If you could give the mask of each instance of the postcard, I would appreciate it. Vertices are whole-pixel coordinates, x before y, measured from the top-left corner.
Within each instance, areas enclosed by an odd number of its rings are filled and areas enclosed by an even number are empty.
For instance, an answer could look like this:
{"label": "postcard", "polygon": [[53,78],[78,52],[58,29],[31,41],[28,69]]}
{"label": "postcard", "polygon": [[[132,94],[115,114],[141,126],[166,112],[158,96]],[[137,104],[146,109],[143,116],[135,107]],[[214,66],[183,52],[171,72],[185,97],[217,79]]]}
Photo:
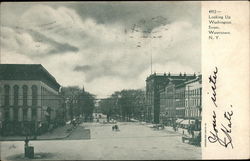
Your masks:
{"label": "postcard", "polygon": [[0,159],[5,161],[32,160],[190,160],[213,159],[250,159],[249,148],[250,139],[249,130],[250,99],[249,54],[249,1],[243,1],[130,1],[94,2],[2,2],[0,10],[0,39]]}

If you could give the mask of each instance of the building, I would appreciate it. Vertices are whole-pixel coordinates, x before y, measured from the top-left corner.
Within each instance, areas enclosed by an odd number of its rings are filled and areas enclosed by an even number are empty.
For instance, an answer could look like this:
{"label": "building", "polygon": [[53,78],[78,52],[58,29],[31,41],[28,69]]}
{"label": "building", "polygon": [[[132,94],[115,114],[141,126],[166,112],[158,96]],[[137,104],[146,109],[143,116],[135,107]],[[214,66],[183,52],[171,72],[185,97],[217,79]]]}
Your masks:
{"label": "building", "polygon": [[181,74],[182,73],[175,75],[177,74],[169,74],[171,73],[165,74],[167,73],[161,74],[157,74],[155,73],[146,78],[146,103],[147,115],[147,119],[149,122],[158,123],[160,122],[160,110],[165,108],[163,103],[167,101],[161,101],[160,96],[164,97],[165,94],[161,94],[164,90],[165,87],[169,84],[170,80],[180,79],[191,80],[189,79],[193,79],[197,76],[193,75]]}
{"label": "building", "polygon": [[180,119],[184,119],[185,115],[185,105],[186,95],[185,86],[185,82],[183,82],[175,86],[175,106],[176,114],[176,118]]}
{"label": "building", "polygon": [[158,75],[155,73],[146,78],[146,102],[147,116],[147,120],[150,122],[159,123],[160,111],[160,91],[167,82],[168,81],[167,76],[166,74],[162,75]]}
{"label": "building", "polygon": [[196,128],[200,129],[201,127],[201,119],[202,113],[201,115],[202,109],[202,77],[200,74],[196,79],[190,80],[184,83],[185,85],[186,91],[187,93],[185,99],[185,118],[186,120],[190,120],[195,123]]}
{"label": "building", "polygon": [[17,135],[15,134],[24,135],[37,135],[47,130],[53,126],[55,126],[61,121],[63,121],[65,111],[64,106],[64,101],[59,94],[60,89],[60,85],[52,75],[40,64],[0,64],[0,114],[1,130],[3,135]]}
{"label": "building", "polygon": [[[181,77],[178,79],[171,79],[170,77],[170,81],[168,85],[166,85],[165,90],[165,105],[163,105],[163,109],[161,109],[165,115],[163,115],[164,121],[161,122],[168,125],[173,125],[177,118],[181,117],[179,116],[177,116],[182,114],[180,110],[181,105],[182,107],[183,100],[181,99],[182,95],[183,94],[179,93],[177,86],[188,80],[188,79],[184,77],[182,79]],[[186,112],[183,112],[183,118],[185,113]]]}

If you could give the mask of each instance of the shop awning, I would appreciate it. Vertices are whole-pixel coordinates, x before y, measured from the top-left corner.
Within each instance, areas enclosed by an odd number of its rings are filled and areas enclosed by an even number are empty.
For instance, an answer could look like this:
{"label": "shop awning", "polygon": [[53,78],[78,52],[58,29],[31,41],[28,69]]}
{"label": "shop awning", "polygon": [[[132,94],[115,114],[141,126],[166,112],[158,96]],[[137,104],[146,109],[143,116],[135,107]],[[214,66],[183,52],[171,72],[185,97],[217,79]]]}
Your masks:
{"label": "shop awning", "polygon": [[184,120],[182,119],[178,119],[177,118],[176,123],[180,123]]}
{"label": "shop awning", "polygon": [[185,120],[180,123],[181,124],[186,125],[190,124],[194,124],[195,122],[195,120]]}

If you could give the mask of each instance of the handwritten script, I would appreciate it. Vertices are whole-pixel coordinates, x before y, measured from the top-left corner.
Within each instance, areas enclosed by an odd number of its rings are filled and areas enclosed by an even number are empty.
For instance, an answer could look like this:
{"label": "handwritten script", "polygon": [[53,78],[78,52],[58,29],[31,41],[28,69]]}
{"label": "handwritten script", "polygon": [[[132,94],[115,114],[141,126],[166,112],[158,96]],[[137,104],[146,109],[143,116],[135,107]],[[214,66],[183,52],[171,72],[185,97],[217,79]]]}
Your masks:
{"label": "handwritten script", "polygon": [[215,71],[213,72],[213,76],[210,75],[209,78],[209,83],[212,83],[211,88],[213,92],[212,97],[211,98],[215,106],[216,107],[217,107],[216,100],[216,81],[217,77],[218,69],[219,68],[215,67]]}
{"label": "handwritten script", "polygon": [[[233,141],[231,136],[232,130],[232,122],[231,120],[233,115],[233,111],[232,110],[226,111],[224,112],[223,119],[223,123],[218,123],[217,118],[216,110],[213,110],[212,121],[212,125],[213,129],[210,133],[208,137],[208,141],[211,143],[218,143],[224,147],[227,148],[228,146],[232,146],[230,147],[233,148]],[[216,94],[216,82],[218,75],[218,69],[216,66],[212,76],[210,75],[208,79],[209,79],[209,83],[211,83],[212,94],[211,99],[216,109],[218,108]],[[229,106],[232,108],[232,105]]]}

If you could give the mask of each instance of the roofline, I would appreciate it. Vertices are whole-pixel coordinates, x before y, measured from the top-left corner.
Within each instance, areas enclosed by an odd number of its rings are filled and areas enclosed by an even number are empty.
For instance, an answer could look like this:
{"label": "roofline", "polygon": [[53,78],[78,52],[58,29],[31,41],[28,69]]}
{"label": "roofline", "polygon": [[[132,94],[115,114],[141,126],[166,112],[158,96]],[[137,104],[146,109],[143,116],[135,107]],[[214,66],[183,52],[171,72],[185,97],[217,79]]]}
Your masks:
{"label": "roofline", "polygon": [[[25,66],[23,65],[28,66],[36,66],[42,70],[51,80],[52,81],[54,82],[57,87],[58,85],[58,91],[60,89],[61,85],[56,81],[55,77],[52,76],[46,69],[47,68],[44,68],[42,64],[0,64],[0,66],[3,65],[12,65],[23,66],[21,65]],[[47,83],[41,80],[43,82],[46,84],[47,84]]]}

